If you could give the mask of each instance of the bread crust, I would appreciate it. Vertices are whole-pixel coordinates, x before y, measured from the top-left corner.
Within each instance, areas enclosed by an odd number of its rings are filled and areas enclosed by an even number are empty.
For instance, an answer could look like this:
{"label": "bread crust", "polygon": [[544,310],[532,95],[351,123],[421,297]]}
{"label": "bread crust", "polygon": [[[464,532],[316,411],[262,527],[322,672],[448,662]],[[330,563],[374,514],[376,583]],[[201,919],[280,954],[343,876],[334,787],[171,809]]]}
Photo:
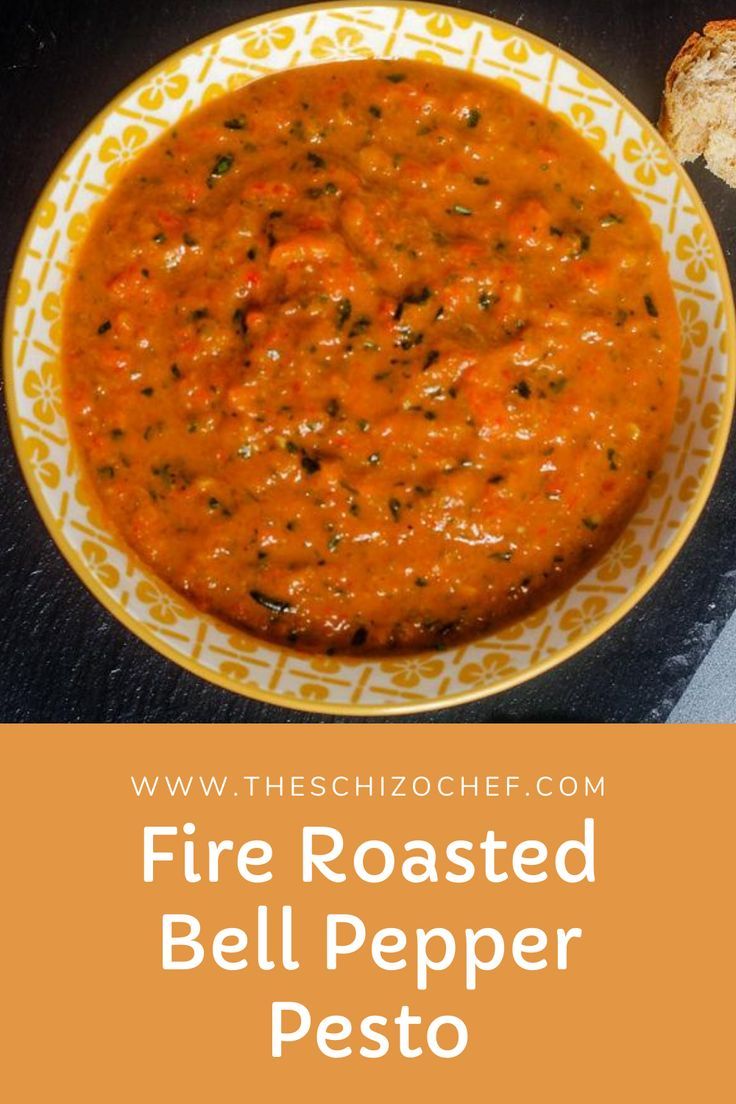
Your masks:
{"label": "bread crust", "polygon": [[[680,49],[670,65],[665,78],[663,95],[658,122],[658,128],[677,156],[682,160],[688,160],[705,151],[701,149],[694,153],[690,150],[684,153],[680,142],[678,144],[675,123],[677,108],[675,100],[675,85],[679,76],[685,73],[700,59],[709,56],[725,44],[736,44],[736,18],[708,22],[703,29],[703,33],[695,32],[691,33]],[[733,95],[736,95],[736,83]]]}
{"label": "bread crust", "polygon": [[693,31],[687,39],[673,60],[667,72],[665,79],[665,91],[662,99],[658,124],[658,128],[667,141],[671,139],[672,127],[670,112],[670,98],[675,81],[678,75],[687,69],[697,58],[702,35]]}
{"label": "bread crust", "polygon": [[720,43],[732,37],[736,38],[736,19],[728,19],[724,20],[707,22],[703,30],[704,35]]}

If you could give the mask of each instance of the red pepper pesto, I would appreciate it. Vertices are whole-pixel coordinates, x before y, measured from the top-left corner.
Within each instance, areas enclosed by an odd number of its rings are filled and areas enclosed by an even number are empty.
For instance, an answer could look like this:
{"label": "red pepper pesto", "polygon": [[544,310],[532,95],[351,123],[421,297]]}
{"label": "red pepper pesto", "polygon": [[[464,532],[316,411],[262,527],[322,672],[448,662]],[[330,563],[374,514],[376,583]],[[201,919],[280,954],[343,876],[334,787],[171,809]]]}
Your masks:
{"label": "red pepper pesto", "polygon": [[642,211],[608,164],[559,119],[514,91],[473,75],[414,62],[372,60],[292,70],[268,77],[210,103],[178,124],[128,168],[104,203],[77,258],[65,302],[63,355],[67,405],[73,431],[106,516],[142,560],[200,608],[271,640],[313,650],[363,653],[442,646],[486,632],[551,599],[610,545],[639,503],[669,438],[678,383],[680,333],[665,261]]}

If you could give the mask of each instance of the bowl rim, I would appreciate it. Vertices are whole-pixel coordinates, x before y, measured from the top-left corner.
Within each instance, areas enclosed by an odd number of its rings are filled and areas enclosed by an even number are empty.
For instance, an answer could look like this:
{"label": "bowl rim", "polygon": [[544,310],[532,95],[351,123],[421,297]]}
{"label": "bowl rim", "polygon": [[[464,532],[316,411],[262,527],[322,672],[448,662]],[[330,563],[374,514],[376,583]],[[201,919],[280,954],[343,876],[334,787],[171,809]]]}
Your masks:
{"label": "bowl rim", "polygon": [[[302,13],[315,13],[352,8],[418,9],[452,16],[464,15],[489,27],[501,27],[552,53],[592,79],[637,121],[643,131],[659,143],[664,141],[652,122],[621,92],[594,69],[556,44],[525,29],[483,13],[422,0],[368,0],[367,5],[355,0],[317,0],[311,3],[275,9],[218,29],[159,59],[106,103],[83,128],[56,163],[29,214],[15,254],[6,291],[2,347],[7,420],[18,464],[33,502],[49,535],[78,579],[116,620],[132,632],[137,638],[187,672],[237,695],[301,713],[310,712],[326,715],[376,717],[405,715],[450,708],[498,694],[542,675],[587,648],[620,622],[652,589],[675,560],[699,520],[718,476],[733,422],[736,393],[736,313],[733,290],[721,243],[700,194],[684,168],[667,146],[669,160],[706,231],[719,282],[726,291],[723,301],[726,339],[726,361],[723,412],[715,437],[709,463],[689,510],[672,541],[631,592],[601,620],[548,657],[489,686],[475,687],[416,702],[387,705],[340,704],[306,701],[258,687],[240,688],[224,675],[200,665],[165,642],[111,598],[91,572],[80,572],[75,551],[71,548],[46,503],[23,449],[13,381],[12,327],[21,270],[39,214],[61,174],[87,140],[117,106],[143,86],[163,67],[173,65],[199,50],[252,27]],[[198,610],[198,615],[221,625],[220,620]],[[280,646],[269,645],[280,652],[296,653]]]}

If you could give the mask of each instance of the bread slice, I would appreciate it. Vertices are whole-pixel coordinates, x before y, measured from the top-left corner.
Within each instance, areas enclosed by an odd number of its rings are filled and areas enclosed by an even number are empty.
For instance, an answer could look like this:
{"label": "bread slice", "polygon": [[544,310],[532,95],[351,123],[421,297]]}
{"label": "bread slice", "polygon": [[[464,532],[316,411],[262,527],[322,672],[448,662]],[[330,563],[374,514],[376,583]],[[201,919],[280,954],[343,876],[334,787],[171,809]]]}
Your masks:
{"label": "bread slice", "polygon": [[702,34],[692,33],[673,61],[667,74],[658,128],[680,161],[690,161],[703,154],[709,169],[736,188],[736,19],[707,23]]}

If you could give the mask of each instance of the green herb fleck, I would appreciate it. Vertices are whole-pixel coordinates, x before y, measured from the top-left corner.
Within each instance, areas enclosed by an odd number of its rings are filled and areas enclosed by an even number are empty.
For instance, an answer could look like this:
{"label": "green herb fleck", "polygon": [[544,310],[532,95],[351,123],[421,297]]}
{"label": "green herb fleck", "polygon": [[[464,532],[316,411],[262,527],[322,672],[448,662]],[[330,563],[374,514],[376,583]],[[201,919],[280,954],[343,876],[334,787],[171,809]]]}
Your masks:
{"label": "green herb fleck", "polygon": [[206,181],[208,187],[212,188],[217,180],[230,171],[234,162],[234,157],[230,154],[222,154],[216,161]]}
{"label": "green herb fleck", "polygon": [[658,317],[659,313],[656,305],[651,295],[647,294],[644,297],[644,303],[648,314],[652,317]]}
{"label": "green herb fleck", "polygon": [[241,308],[236,308],[233,313],[232,318],[234,326],[237,332],[244,336],[248,334],[248,327],[245,316],[245,311]]}
{"label": "green herb fleck", "polygon": [[576,230],[577,243],[574,249],[569,255],[569,259],[577,259],[587,252],[589,251],[591,243],[590,235],[584,231]]}
{"label": "green herb fleck", "polygon": [[431,296],[431,292],[429,288],[425,286],[420,292],[414,293],[407,293],[399,302],[394,312],[393,316],[394,320],[400,320],[403,314],[405,305],[420,305],[426,302]]}
{"label": "green herb fleck", "polygon": [[352,338],[361,334],[371,326],[371,319],[365,316],[360,316],[353,324],[349,332],[348,336]]}
{"label": "green herb fleck", "polygon": [[251,590],[249,593],[252,600],[271,612],[280,614],[293,612],[294,607],[287,601],[270,596],[258,590]]}
{"label": "green herb fleck", "polygon": [[615,224],[620,224],[624,222],[623,218],[615,213],[609,212],[600,219],[600,225],[603,227],[608,227]]}
{"label": "green herb fleck", "polygon": [[352,311],[352,305],[350,299],[344,298],[337,303],[337,318],[336,325],[338,330],[341,330],[351,315]]}
{"label": "green herb fleck", "polygon": [[424,337],[423,332],[415,331],[408,327],[403,326],[400,331],[401,335],[399,339],[395,344],[403,350],[408,350],[423,343]]}

